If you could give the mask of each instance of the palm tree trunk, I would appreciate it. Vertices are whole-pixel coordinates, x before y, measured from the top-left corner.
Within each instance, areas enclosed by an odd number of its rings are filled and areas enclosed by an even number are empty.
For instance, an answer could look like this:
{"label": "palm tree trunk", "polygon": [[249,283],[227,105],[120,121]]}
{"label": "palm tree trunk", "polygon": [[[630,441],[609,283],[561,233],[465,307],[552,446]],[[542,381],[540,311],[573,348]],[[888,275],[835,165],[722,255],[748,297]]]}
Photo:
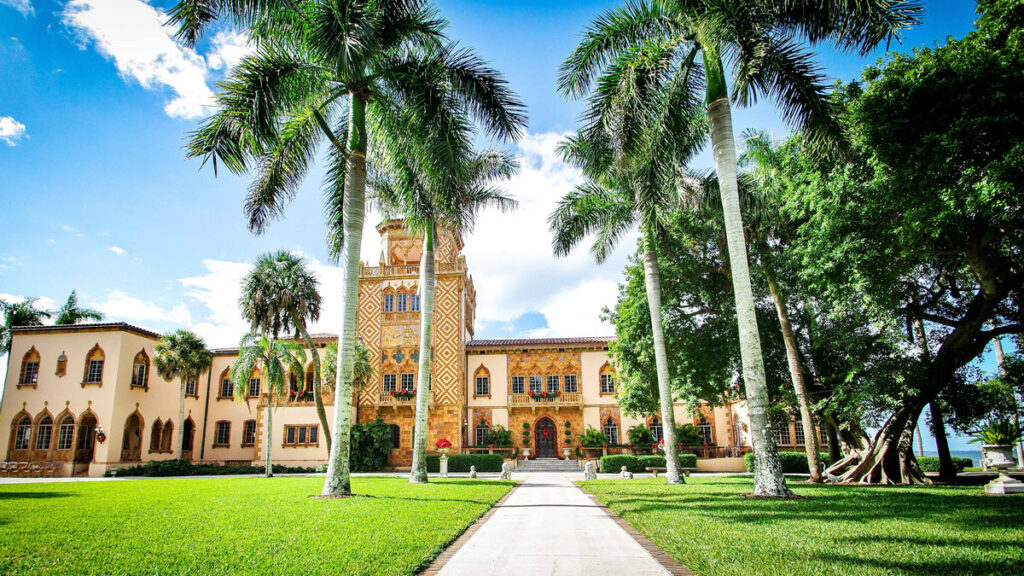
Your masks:
{"label": "palm tree trunk", "polygon": [[269,478],[273,476],[272,459],[271,451],[272,449],[272,416],[274,405],[274,395],[272,391],[268,395],[267,424],[266,431],[266,438],[265,449],[266,453],[265,464],[265,476]]}
{"label": "palm tree trunk", "polygon": [[804,432],[805,447],[810,474],[809,482],[816,483],[821,482],[822,478],[821,474],[822,468],[820,453],[820,446],[816,429],[810,408],[802,369],[800,364],[797,340],[791,325],[781,290],[769,269],[765,265],[764,272],[776,309],[780,324],[787,355],[788,365],[801,416],[801,420]]}
{"label": "palm tree trunk", "polygon": [[664,443],[664,451],[666,463],[666,479],[669,484],[680,484],[685,482],[679,470],[678,448],[673,405],[663,331],[660,284],[660,271],[653,234],[647,229],[644,239],[645,246],[644,255],[645,282],[652,328]]}
{"label": "palm tree trunk", "polygon": [[428,481],[426,462],[426,450],[428,431],[429,395],[431,348],[433,321],[435,285],[435,267],[434,248],[435,226],[432,221],[425,232],[424,247],[420,269],[421,319],[417,394],[416,395],[415,432],[413,446],[412,465],[410,473],[410,483],[424,483]]}
{"label": "palm tree trunk", "polygon": [[183,454],[184,428],[185,402],[185,389],[187,376],[181,375],[181,379],[179,399],[179,416],[178,420],[179,424],[179,435],[175,450],[175,459],[181,459]]}
{"label": "palm tree trunk", "polygon": [[350,472],[350,450],[355,342],[357,325],[360,252],[365,206],[366,157],[365,101],[354,93],[351,97],[350,115],[349,154],[346,165],[343,217],[344,240],[343,255],[344,270],[342,322],[338,345],[338,364],[334,406],[333,441],[322,496],[350,495],[351,491]]}
{"label": "palm tree trunk", "polygon": [[322,429],[322,437],[325,437],[328,453],[330,454],[332,442],[329,425],[324,406],[322,397],[321,388],[322,381],[321,376],[321,367],[319,355],[315,345],[309,333],[304,319],[297,314],[293,314],[292,317],[293,322],[298,329],[307,347],[309,348],[313,365],[313,393],[316,410]]}
{"label": "palm tree trunk", "polygon": [[707,105],[714,159],[722,200],[727,243],[734,291],[744,381],[750,419],[753,449],[755,456],[754,495],[779,497],[791,495],[784,477],[769,419],[769,400],[756,317],[739,201],[737,175],[737,162],[730,107],[721,60],[705,50],[705,65],[707,69]]}

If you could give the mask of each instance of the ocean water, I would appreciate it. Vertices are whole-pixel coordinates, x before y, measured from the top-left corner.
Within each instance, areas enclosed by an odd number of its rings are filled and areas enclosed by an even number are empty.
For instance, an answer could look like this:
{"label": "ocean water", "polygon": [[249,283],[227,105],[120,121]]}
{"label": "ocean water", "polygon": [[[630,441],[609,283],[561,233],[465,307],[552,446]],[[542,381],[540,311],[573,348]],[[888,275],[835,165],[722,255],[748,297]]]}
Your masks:
{"label": "ocean water", "polygon": [[[951,450],[950,453],[952,457],[960,457],[972,459],[972,466],[980,466],[981,454],[980,449],[975,450]],[[924,455],[937,457],[938,453],[935,451],[925,450]],[[915,446],[915,455],[919,454]]]}

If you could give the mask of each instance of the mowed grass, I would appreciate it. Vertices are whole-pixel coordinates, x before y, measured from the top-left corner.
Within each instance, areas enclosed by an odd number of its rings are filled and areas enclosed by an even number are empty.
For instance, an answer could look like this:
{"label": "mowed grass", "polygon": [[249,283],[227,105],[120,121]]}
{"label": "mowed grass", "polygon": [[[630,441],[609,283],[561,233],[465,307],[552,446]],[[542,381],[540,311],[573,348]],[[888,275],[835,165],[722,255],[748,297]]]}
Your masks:
{"label": "mowed grass", "polygon": [[752,492],[751,478],[726,477],[718,478],[689,478],[686,485],[668,486],[663,479],[624,480],[583,482],[582,486],[665,551],[700,576],[796,575],[995,575],[1024,574],[1024,496],[983,496],[981,487],[896,487],[818,486],[790,482],[793,492],[812,499],[782,501],[740,498],[739,494]]}
{"label": "mowed grass", "polygon": [[275,574],[398,575],[415,573],[513,487],[513,483],[477,480],[432,480],[428,485],[410,485],[405,477],[357,477],[352,480],[355,498],[325,500],[309,498],[322,490],[323,477],[279,477],[275,478],[212,478],[152,479],[108,482],[48,483],[0,486],[0,574],[133,574]]}

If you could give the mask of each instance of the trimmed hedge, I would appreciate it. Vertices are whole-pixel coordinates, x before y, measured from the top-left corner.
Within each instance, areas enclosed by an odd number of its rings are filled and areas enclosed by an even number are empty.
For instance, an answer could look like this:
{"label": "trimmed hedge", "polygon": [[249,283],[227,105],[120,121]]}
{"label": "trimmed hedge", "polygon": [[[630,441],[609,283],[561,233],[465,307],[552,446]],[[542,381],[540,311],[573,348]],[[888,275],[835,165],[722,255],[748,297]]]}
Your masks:
{"label": "trimmed hedge", "polygon": [[[470,471],[470,466],[475,466],[477,472],[500,472],[504,459],[501,454],[456,454],[448,456],[448,472],[455,473],[462,473]],[[439,473],[440,469],[440,455],[428,454],[426,457],[427,469],[429,473]]]}
{"label": "trimmed hedge", "polygon": [[[784,473],[809,473],[809,469],[808,465],[806,452],[791,452],[783,451],[778,454]],[[743,456],[746,470],[749,472],[754,472],[754,453],[748,453]],[[831,460],[826,452],[820,454],[822,460],[823,466],[827,467],[831,464]]]}
{"label": "trimmed hedge", "polygon": [[[612,455],[608,456],[603,456],[600,460],[600,470],[605,473],[613,473],[620,472],[624,465],[629,472],[638,473],[646,472],[645,467],[665,467],[666,461],[664,456],[656,455],[645,455],[641,456],[625,455]],[[679,461],[680,467],[687,468],[696,468],[697,462],[696,456],[692,454],[679,454]]]}
{"label": "trimmed hedge", "polygon": [[[266,466],[230,466],[215,464],[201,464],[193,465],[190,461],[173,459],[172,460],[152,461],[139,465],[117,469],[116,476],[133,477],[143,476],[150,477],[190,476],[203,475],[224,475],[263,474]],[[276,473],[311,473],[324,471],[316,468],[296,467],[289,467],[281,465],[274,465],[272,470]],[[109,469],[104,476],[112,476]]]}
{"label": "trimmed hedge", "polygon": [[[916,458],[920,467],[923,472],[939,472],[939,457],[919,457]],[[964,469],[973,466],[973,460],[969,458],[956,457],[952,457],[953,465],[958,473],[964,471]]]}

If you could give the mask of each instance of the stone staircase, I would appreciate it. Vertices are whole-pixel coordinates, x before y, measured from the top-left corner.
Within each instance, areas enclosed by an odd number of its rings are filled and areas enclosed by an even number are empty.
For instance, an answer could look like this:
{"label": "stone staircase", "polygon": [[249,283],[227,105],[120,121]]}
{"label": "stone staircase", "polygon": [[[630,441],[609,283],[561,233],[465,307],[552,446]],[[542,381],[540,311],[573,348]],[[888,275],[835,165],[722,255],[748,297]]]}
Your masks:
{"label": "stone staircase", "polygon": [[514,471],[520,473],[547,472],[581,472],[582,470],[578,465],[576,459],[564,460],[553,458],[538,458],[533,460],[520,460]]}

